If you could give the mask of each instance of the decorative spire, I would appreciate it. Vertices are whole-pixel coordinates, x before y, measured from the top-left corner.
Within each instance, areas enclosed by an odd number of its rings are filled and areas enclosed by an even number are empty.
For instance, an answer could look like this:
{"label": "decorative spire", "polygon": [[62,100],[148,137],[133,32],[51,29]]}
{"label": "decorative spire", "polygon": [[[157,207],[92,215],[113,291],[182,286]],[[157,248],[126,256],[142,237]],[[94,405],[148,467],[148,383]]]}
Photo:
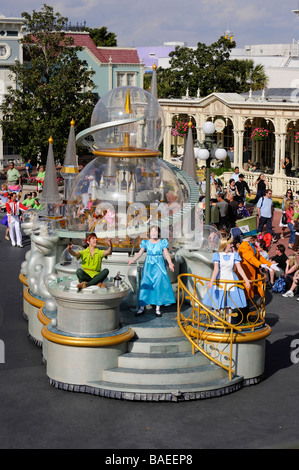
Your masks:
{"label": "decorative spire", "polygon": [[46,166],[45,171],[45,175],[43,187],[42,194],[39,201],[43,204],[57,204],[61,202],[61,198],[59,194],[57,179],[55,163],[53,149],[53,139],[51,136],[48,141],[49,145]]}
{"label": "decorative spire", "polygon": [[71,190],[73,183],[79,172],[79,169],[77,163],[76,147],[75,128],[75,122],[73,118],[70,123],[70,128],[67,146],[64,161],[63,167],[61,169],[60,173],[64,180],[64,199],[68,201]]}
{"label": "decorative spire", "polygon": [[125,113],[128,114],[132,114],[132,112],[130,96],[129,88],[128,87],[127,93],[125,105]]}
{"label": "decorative spire", "polygon": [[79,170],[77,164],[76,148],[75,133],[75,128],[74,130],[75,122],[73,118],[70,123],[71,127],[69,133],[68,141],[65,155],[63,167],[61,169],[61,173],[63,177],[64,175],[62,174],[68,174],[73,173],[78,174]]}
{"label": "decorative spire", "polygon": [[157,67],[155,63],[152,67],[153,70],[151,84],[150,88],[150,92],[153,96],[154,98],[158,99],[157,84],[157,75],[156,73]]}
{"label": "decorative spire", "polygon": [[198,181],[196,166],[194,151],[194,146],[192,132],[192,127],[193,125],[191,119],[190,120],[188,124],[188,132],[186,140],[186,142],[184,150],[184,154],[182,164],[182,170],[195,180],[196,184]]}

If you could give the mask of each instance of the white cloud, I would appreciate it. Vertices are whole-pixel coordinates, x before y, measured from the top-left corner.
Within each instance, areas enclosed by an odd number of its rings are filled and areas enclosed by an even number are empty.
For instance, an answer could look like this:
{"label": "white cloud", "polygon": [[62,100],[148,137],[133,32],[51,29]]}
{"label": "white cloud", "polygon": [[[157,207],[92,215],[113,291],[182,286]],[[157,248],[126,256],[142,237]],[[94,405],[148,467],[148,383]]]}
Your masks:
{"label": "white cloud", "polygon": [[167,41],[184,41],[191,45],[196,45],[198,41],[209,43],[216,41],[227,28],[234,32],[238,46],[241,47],[245,44],[272,43],[276,42],[283,43],[291,42],[297,35],[299,20],[291,11],[296,8],[296,3],[292,0],[250,0],[200,0],[190,0],[184,3],[178,0],[139,0],[135,3],[131,0],[59,0],[55,1],[25,0],[15,0],[10,6],[7,2],[0,8],[0,12],[6,16],[20,16],[23,9],[30,13],[33,9],[39,10],[45,2],[50,5],[63,16],[67,16],[71,24],[82,23],[86,20],[88,26],[93,27],[107,26],[108,30],[116,33],[119,45],[160,45]]}
{"label": "white cloud", "polygon": [[51,5],[54,9],[55,12],[59,12],[62,16],[66,16],[73,23],[72,19],[73,17],[77,20],[80,19],[79,23],[84,21],[86,14],[90,17],[93,13],[98,18],[98,7],[101,2],[97,0],[73,0],[75,1],[69,0],[64,0],[60,1],[56,1],[51,3]]}

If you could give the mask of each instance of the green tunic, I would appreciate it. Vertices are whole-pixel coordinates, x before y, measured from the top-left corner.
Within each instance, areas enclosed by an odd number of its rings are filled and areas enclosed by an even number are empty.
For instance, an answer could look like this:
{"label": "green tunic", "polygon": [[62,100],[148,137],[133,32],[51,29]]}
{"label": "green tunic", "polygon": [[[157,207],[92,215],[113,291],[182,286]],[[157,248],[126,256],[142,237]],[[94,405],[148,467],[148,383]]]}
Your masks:
{"label": "green tunic", "polygon": [[90,250],[88,246],[86,249],[78,252],[80,255],[81,260],[82,258],[82,269],[92,278],[96,276],[101,271],[101,267],[102,259],[104,256],[104,250],[101,250],[97,248],[95,248],[93,256],[91,256]]}

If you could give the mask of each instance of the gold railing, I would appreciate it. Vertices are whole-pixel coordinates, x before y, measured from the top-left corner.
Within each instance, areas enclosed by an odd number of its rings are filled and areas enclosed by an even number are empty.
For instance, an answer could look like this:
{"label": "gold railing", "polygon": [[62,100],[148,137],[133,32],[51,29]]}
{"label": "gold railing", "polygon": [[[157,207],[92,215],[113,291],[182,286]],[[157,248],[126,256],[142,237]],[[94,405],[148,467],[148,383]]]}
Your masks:
{"label": "gold railing", "polygon": [[[228,371],[230,381],[235,371],[233,360],[233,343],[238,342],[246,342],[245,336],[263,328],[265,324],[265,292],[266,284],[264,275],[258,280],[251,281],[250,294],[247,299],[247,309],[241,309],[236,306],[232,311],[219,310],[213,299],[209,297],[215,305],[215,309],[205,306],[199,293],[207,292],[206,286],[211,280],[191,274],[181,274],[178,278],[177,313],[177,319],[179,327],[192,344],[192,351],[198,350],[209,359]],[[213,283],[223,290],[224,297],[232,299],[230,294],[234,288],[246,290],[244,281],[217,280]]]}

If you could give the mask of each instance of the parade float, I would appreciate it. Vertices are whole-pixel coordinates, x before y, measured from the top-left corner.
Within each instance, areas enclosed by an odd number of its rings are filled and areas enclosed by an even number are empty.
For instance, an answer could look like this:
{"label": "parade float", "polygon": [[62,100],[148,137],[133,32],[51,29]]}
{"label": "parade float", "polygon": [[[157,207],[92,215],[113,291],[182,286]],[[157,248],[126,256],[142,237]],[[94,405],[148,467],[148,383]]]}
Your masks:
{"label": "parade float", "polygon": [[[20,278],[24,292],[24,316],[28,321],[29,338],[41,347],[47,375],[51,384],[65,390],[85,392],[107,397],[134,400],[177,401],[217,396],[232,392],[247,384],[260,381],[264,371],[265,339],[270,332],[265,322],[264,302],[254,303],[247,318],[233,325],[220,315],[205,308],[202,301],[213,268],[212,257],[219,246],[220,234],[213,226],[204,226],[204,214],[198,203],[198,186],[188,174],[162,159],[158,149],[164,133],[164,116],[157,99],[150,93],[136,87],[120,87],[105,94],[98,102],[91,117],[91,127],[75,136],[72,120],[62,175],[65,181],[65,192],[62,199],[55,183],[54,172],[53,140],[49,139],[49,149],[42,199],[44,210],[38,214],[31,211],[24,217],[22,228],[31,237],[31,247],[21,268]],[[174,272],[167,271],[178,303],[164,309],[162,318],[155,318],[149,306],[142,318],[135,316],[138,305],[138,295],[144,256],[135,267],[127,262],[139,249],[141,240],[148,237],[148,230],[153,224],[160,227],[161,237],[169,240],[170,254],[175,267]],[[113,253],[102,265],[110,271],[104,287],[93,286],[79,291],[77,277],[78,261],[69,255],[67,245],[72,244],[75,251],[83,248],[87,235],[92,232],[96,234],[99,246],[105,247],[109,238],[113,244]],[[76,144],[87,146],[94,155],[79,174],[76,162]]]}

